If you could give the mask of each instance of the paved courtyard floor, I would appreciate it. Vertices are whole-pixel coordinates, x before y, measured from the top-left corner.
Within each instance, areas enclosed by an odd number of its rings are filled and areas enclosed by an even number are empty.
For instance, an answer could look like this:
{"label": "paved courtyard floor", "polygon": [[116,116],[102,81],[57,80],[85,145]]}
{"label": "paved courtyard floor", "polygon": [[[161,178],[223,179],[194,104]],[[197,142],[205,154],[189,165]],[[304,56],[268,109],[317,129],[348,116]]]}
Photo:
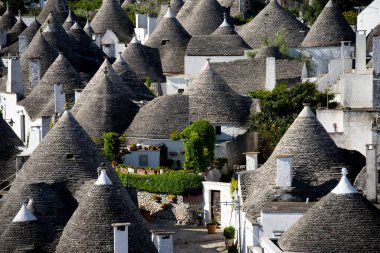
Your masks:
{"label": "paved courtyard floor", "polygon": [[226,252],[224,245],[224,238],[221,229],[217,229],[217,234],[208,234],[206,227],[191,226],[185,225],[179,225],[171,224],[167,222],[162,222],[154,221],[149,223],[151,229],[155,230],[157,229],[161,229],[166,231],[175,232],[173,239],[174,249],[174,253],[207,253]]}

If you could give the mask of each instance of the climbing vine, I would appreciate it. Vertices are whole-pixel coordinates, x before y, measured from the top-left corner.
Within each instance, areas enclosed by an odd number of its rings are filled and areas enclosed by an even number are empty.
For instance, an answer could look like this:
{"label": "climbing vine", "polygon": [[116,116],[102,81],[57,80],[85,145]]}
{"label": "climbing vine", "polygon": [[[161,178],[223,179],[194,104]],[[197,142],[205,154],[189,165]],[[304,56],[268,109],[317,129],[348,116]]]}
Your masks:
{"label": "climbing vine", "polygon": [[202,119],[195,122],[183,130],[181,134],[184,140],[185,150],[185,157],[184,166],[185,170],[192,170],[197,172],[204,171],[214,159],[215,135],[215,130],[211,123],[204,119]]}

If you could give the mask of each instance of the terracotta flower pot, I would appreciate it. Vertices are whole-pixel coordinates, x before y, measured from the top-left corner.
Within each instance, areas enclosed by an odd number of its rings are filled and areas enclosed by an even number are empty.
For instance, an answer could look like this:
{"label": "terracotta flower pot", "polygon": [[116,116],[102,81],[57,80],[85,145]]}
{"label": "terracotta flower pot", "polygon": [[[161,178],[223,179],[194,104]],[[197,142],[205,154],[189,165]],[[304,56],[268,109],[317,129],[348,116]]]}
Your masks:
{"label": "terracotta flower pot", "polygon": [[206,227],[209,235],[210,234],[215,234],[216,232],[216,230],[217,224],[207,224]]}

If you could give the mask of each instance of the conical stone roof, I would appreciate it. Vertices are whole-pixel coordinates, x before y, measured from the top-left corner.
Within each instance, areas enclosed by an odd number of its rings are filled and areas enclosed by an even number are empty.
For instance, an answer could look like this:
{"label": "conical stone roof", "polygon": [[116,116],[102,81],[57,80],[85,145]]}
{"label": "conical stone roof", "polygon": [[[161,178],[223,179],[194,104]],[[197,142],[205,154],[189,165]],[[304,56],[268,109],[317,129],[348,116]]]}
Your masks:
{"label": "conical stone roof", "polygon": [[[138,106],[130,100],[132,92],[129,88],[118,75],[107,60],[106,60],[84,89],[77,103],[74,105],[73,110],[78,121],[91,137],[102,137],[104,132],[116,132],[120,134],[125,131],[132,121],[138,110]],[[97,121],[97,125],[93,123]]]}
{"label": "conical stone roof", "polygon": [[[333,252],[342,253],[355,251],[372,253],[378,251],[380,247],[380,243],[378,239],[375,235],[380,234],[380,211],[364,197],[355,190],[345,176],[344,174],[338,186],[330,193],[312,207],[290,228],[283,234],[279,241],[280,248],[287,252]],[[342,191],[339,185],[344,185],[356,191]]]}
{"label": "conical stone roof", "polygon": [[[80,89],[85,88],[79,76],[78,72],[75,70],[64,56],[60,54],[47,71],[36,87],[31,92],[28,96],[18,104],[24,107],[29,116],[33,121],[42,116],[50,116],[54,114],[54,84],[62,85],[63,92],[65,93],[66,101],[69,107],[74,106],[75,94],[75,89]],[[53,103],[49,104],[52,99]],[[49,114],[42,114],[42,112],[47,113]]]}
{"label": "conical stone roof", "polygon": [[71,27],[69,31],[69,35],[77,42],[81,51],[81,54],[99,60],[103,60],[104,58],[104,54],[102,50],[96,45],[88,35],[81,27],[76,21],[75,24]]}
{"label": "conical stone roof", "polygon": [[94,33],[94,31],[88,19],[87,18],[86,24],[83,29],[86,33],[87,35],[91,37]]}
{"label": "conical stone roof", "polygon": [[52,13],[57,19],[60,24],[64,23],[64,22],[67,17],[69,13],[68,3],[67,0],[47,0],[44,7],[38,17],[38,19],[41,23],[45,21],[48,16]]}
{"label": "conical stone roof", "polygon": [[12,44],[18,40],[18,36],[25,30],[27,26],[26,25],[22,19],[21,16],[20,12],[19,15],[19,19],[9,32],[7,34],[7,44],[10,45]]}
{"label": "conical stone roof", "polygon": [[17,20],[13,14],[8,5],[7,8],[3,15],[1,16],[0,21],[0,30],[4,31],[8,31],[16,24]]}
{"label": "conical stone roof", "polygon": [[184,94],[189,96],[190,117],[190,121],[193,122],[201,118],[206,119],[212,123],[228,123],[237,126],[245,125],[250,115],[250,104],[247,104],[247,100],[245,100],[243,96],[238,95],[212,67],[208,61],[199,73]]}
{"label": "conical stone roof", "polygon": [[[16,158],[17,154],[21,152],[17,147],[24,146],[22,142],[7,123],[4,119],[0,118],[0,182],[7,179],[16,173]],[[3,184],[0,184],[1,188],[5,187],[6,185],[1,186]],[[11,181],[14,179],[10,179],[7,181]]]}
{"label": "conical stone roof", "polygon": [[114,236],[111,224],[128,222],[132,223],[128,227],[128,251],[135,253],[158,252],[150,239],[150,233],[138,210],[125,190],[120,184],[102,185],[98,185],[93,182],[93,184],[88,191],[79,206],[70,219],[63,232],[56,250],[57,253],[71,252],[75,251],[80,252],[114,252],[113,247]]}
{"label": "conical stone roof", "polygon": [[348,41],[355,42],[355,33],[350,26],[333,0],[329,0],[329,1],[324,8],[312,26],[310,30],[301,44],[301,47],[321,47],[340,46],[341,41]]}
{"label": "conical stone roof", "polygon": [[185,53],[186,49],[191,37],[187,31],[182,26],[171,12],[171,8],[168,8],[166,14],[153,32],[149,37],[145,44],[150,47],[157,48],[159,49],[163,72],[168,73],[184,73],[184,61]]}
{"label": "conical stone roof", "polygon": [[41,26],[41,24],[35,17],[35,20],[19,35],[22,36],[26,36],[28,39],[29,44],[30,42],[39,30]]}
{"label": "conical stone roof", "polygon": [[77,20],[76,19],[73,15],[71,10],[69,10],[69,13],[65,21],[62,26],[63,26],[63,28],[67,31],[71,30],[70,29],[74,24]]}
{"label": "conical stone roof", "polygon": [[167,12],[168,7],[170,7],[171,12],[174,17],[176,17],[177,14],[180,10],[184,4],[184,1],[182,0],[171,0],[170,3],[170,5],[165,4],[161,5],[160,13],[157,19],[158,24],[159,23],[165,15]]}
{"label": "conical stone roof", "polygon": [[285,36],[289,47],[298,47],[304,39],[304,33],[299,31],[309,30],[304,24],[299,21],[292,15],[286,11],[283,7],[278,4],[276,0],[272,0],[253,20],[246,24],[238,28],[237,27],[237,31],[242,38],[253,48],[259,48],[261,43],[260,39],[264,37],[270,40],[279,32],[284,31],[286,35]]}
{"label": "conical stone roof", "polygon": [[276,59],[282,59],[284,58],[281,53],[277,47],[269,46],[261,48],[260,48],[256,55],[255,54],[255,58],[259,59],[261,58],[265,59],[268,57],[273,57]]}
{"label": "conical stone roof", "polygon": [[197,4],[200,0],[186,0],[184,3],[184,4],[179,11],[176,16],[177,20],[182,24],[191,14]]}
{"label": "conical stone roof", "polygon": [[373,52],[373,38],[377,36],[380,36],[380,22],[376,27],[372,29],[370,33],[368,34],[367,39],[367,55],[369,52]]}
{"label": "conical stone roof", "polygon": [[58,51],[50,45],[42,35],[42,32],[38,32],[30,43],[27,49],[24,53],[21,58],[21,65],[23,74],[24,92],[25,96],[29,94],[33,88],[30,86],[29,77],[29,66],[30,60],[38,58],[40,59],[40,68],[41,66],[40,73],[41,77],[43,76],[50,66],[58,56]]}
{"label": "conical stone roof", "polygon": [[186,51],[186,55],[193,56],[243,56],[245,50],[252,49],[236,32],[233,26],[228,23],[225,17],[222,23],[211,35],[207,35],[193,36],[189,43]]}
{"label": "conical stone roof", "polygon": [[[12,188],[5,198],[5,202],[0,211],[0,233],[2,233],[0,241],[0,252],[14,252],[14,249],[23,246],[33,245],[42,252],[51,252],[55,249],[57,237],[56,233],[61,229],[62,230],[67,221],[70,217],[70,209],[67,204],[57,193],[59,187],[46,184],[42,182],[37,183],[19,184],[12,185]],[[30,210],[37,220],[32,222],[11,222],[18,212],[21,203],[25,203],[31,199],[33,200],[33,204]]]}
{"label": "conical stone roof", "polygon": [[148,47],[143,45],[134,37],[122,54],[122,56],[128,64],[136,74],[139,79],[145,81],[147,76],[150,76],[153,81],[157,81],[157,80],[161,81],[165,80],[163,73],[160,57],[159,50],[155,48]]}
{"label": "conical stone roof", "polygon": [[180,21],[183,26],[192,36],[199,35],[206,35],[210,34],[217,29],[222,22],[223,18],[224,9],[217,0],[200,0],[194,8],[190,15],[184,20]]}
{"label": "conical stone roof", "polygon": [[104,34],[108,28],[109,29],[112,30],[117,36],[122,43],[128,43],[132,39],[132,35],[134,32],[134,27],[131,21],[127,15],[121,7],[118,1],[114,0],[103,0],[102,5],[91,22],[91,25],[95,33],[100,34]]}
{"label": "conical stone roof", "polygon": [[[334,142],[308,106],[304,108],[280,140],[272,154],[265,164],[256,170],[251,172],[247,172],[241,175],[242,196],[244,201],[243,210],[247,213],[247,217],[253,222],[258,217],[263,206],[266,202],[274,200],[286,192],[302,202],[307,198],[314,199],[318,199],[331,191],[335,186],[339,178],[339,172],[342,166],[348,167],[350,172],[349,177],[352,179],[356,177],[365,162],[362,155],[357,152],[350,153],[346,150],[338,148]],[[292,185],[293,189],[291,192],[285,189],[276,186],[276,161],[277,157],[285,154],[293,157],[293,181]],[[357,165],[354,160],[362,164]]]}
{"label": "conical stone roof", "polygon": [[124,0],[121,6],[123,8],[127,7],[128,4],[133,4],[137,1],[133,0]]}
{"label": "conical stone roof", "polygon": [[129,137],[134,137],[158,139],[170,139],[170,133],[173,131],[181,131],[189,125],[189,97],[181,94],[174,94],[170,95],[166,95],[157,97],[139,110],[133,121],[126,132]]}
{"label": "conical stone roof", "polygon": [[126,84],[130,89],[132,93],[131,95],[131,99],[136,100],[150,100],[154,98],[154,96],[147,86],[139,79],[137,77],[136,73],[130,68],[128,64],[121,55],[120,55],[113,64],[112,66],[118,75],[123,79]]}

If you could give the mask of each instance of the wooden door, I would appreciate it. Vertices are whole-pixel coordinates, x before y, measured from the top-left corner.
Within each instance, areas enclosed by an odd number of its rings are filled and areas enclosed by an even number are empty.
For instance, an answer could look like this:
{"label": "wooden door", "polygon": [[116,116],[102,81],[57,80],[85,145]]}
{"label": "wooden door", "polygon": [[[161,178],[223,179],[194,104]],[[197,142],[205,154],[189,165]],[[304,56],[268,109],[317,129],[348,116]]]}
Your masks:
{"label": "wooden door", "polygon": [[218,191],[212,190],[211,193],[211,218],[216,220],[220,225],[221,222],[221,212],[220,195],[220,191]]}

